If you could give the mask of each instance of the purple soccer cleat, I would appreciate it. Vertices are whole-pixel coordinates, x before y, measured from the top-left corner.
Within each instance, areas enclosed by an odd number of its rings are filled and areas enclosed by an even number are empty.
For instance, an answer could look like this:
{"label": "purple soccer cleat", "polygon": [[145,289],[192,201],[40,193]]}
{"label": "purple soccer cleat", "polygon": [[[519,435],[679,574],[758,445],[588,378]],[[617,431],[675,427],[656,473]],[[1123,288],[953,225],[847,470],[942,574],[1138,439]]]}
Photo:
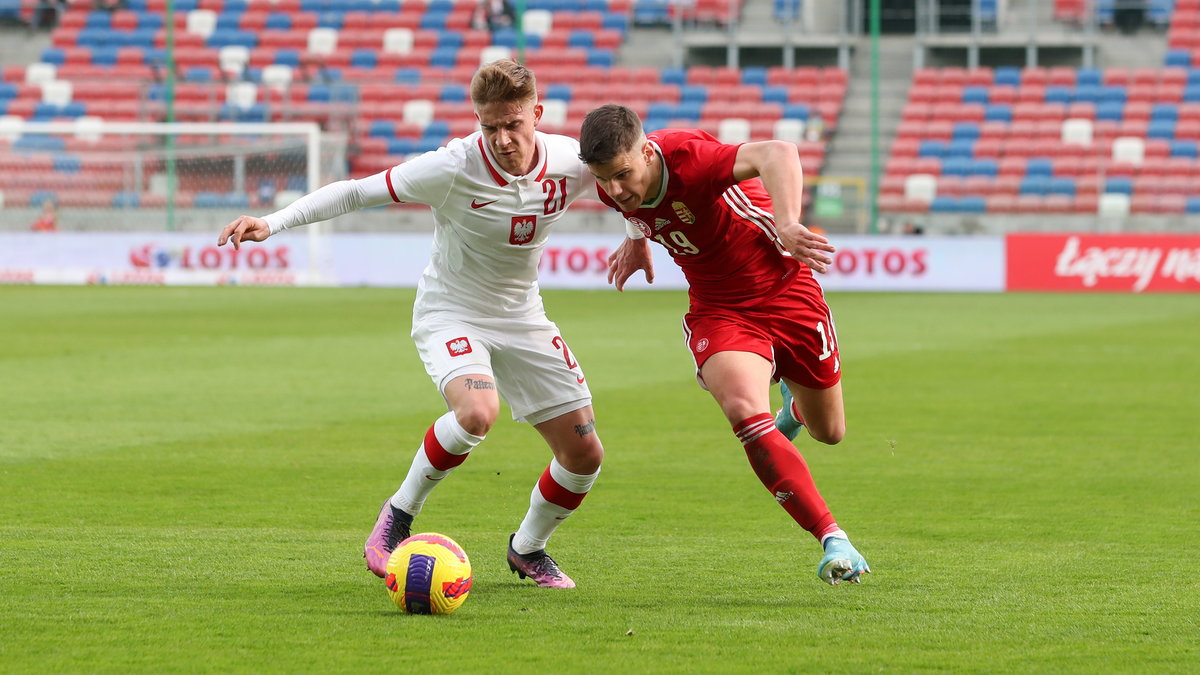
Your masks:
{"label": "purple soccer cleat", "polygon": [[512,546],[512,540],[515,535],[510,535],[510,540],[507,552],[507,557],[510,570],[517,573],[520,579],[531,578],[539,587],[556,588],[575,588],[575,583],[571,578],[561,571],[556,562],[548,555],[544,549],[527,554],[518,554]]}
{"label": "purple soccer cleat", "polygon": [[392,506],[389,498],[381,508],[375,526],[365,543],[364,552],[368,569],[376,575],[383,578],[387,575],[386,567],[390,556],[400,542],[409,537],[412,520],[412,516],[403,511]]}

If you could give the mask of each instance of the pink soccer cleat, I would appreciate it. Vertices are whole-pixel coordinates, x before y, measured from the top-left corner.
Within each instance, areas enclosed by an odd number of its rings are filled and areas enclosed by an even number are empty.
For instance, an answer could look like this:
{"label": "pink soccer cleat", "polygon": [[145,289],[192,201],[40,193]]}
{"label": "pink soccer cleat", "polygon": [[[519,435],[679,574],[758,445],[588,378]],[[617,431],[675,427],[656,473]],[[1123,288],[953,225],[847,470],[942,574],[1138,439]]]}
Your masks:
{"label": "pink soccer cleat", "polygon": [[571,578],[561,571],[556,562],[548,555],[544,549],[527,554],[519,554],[512,548],[512,540],[514,535],[510,535],[510,541],[507,552],[507,557],[510,570],[517,573],[520,579],[531,578],[539,587],[556,588],[575,588],[575,583]]}
{"label": "pink soccer cleat", "polygon": [[412,520],[412,516],[403,511],[392,506],[389,498],[381,508],[375,526],[365,543],[364,552],[368,569],[376,575],[383,578],[387,575],[386,566],[390,556],[400,542],[409,537]]}

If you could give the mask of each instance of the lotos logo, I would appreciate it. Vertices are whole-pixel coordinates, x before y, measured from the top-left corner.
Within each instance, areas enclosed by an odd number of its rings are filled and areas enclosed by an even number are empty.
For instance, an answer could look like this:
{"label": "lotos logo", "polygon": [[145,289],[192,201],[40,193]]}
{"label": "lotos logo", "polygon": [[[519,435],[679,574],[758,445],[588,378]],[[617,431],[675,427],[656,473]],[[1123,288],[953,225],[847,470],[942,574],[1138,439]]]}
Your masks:
{"label": "lotos logo", "polygon": [[453,599],[466,595],[470,591],[473,581],[473,577],[469,577],[464,579],[460,577],[452,582],[442,582],[444,596],[448,598]]}
{"label": "lotos logo", "polygon": [[684,222],[690,224],[696,223],[694,215],[690,209],[681,201],[676,201],[672,203],[672,208],[678,217]]}
{"label": "lotos logo", "polygon": [[134,268],[166,268],[220,270],[250,269],[254,270],[287,269],[290,265],[290,248],[286,246],[270,247],[266,246],[248,247],[239,250],[228,247],[219,248],[215,246],[197,247],[186,246],[171,248],[155,244],[147,244],[130,249],[129,260]]}
{"label": "lotos logo", "polygon": [[536,230],[536,216],[532,215],[526,216],[514,216],[511,220],[511,230],[509,243],[515,245],[521,245],[526,244],[533,240]]}
{"label": "lotos logo", "polygon": [[631,217],[626,219],[635,226],[643,235],[647,237],[651,236],[653,232],[648,224],[644,221],[635,217]]}
{"label": "lotos logo", "polygon": [[450,340],[446,344],[449,354],[453,357],[461,356],[472,352],[472,348],[467,337],[461,337]]}

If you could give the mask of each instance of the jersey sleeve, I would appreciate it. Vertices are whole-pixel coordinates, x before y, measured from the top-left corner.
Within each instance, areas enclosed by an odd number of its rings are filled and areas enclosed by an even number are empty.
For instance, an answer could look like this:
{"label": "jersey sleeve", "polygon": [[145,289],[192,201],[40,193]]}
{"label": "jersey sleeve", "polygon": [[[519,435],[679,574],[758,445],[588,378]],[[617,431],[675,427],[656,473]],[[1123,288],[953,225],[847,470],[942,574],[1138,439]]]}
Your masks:
{"label": "jersey sleeve", "polygon": [[389,196],[396,202],[420,203],[436,208],[441,207],[447,200],[455,179],[461,168],[466,153],[463,139],[456,139],[446,146],[419,156],[384,172],[384,176]]}
{"label": "jersey sleeve", "polygon": [[364,208],[384,205],[392,201],[387,190],[385,177],[386,171],[363,179],[338,181],[324,186],[301,198],[284,208],[264,217],[272,234],[294,227],[326,220]]}

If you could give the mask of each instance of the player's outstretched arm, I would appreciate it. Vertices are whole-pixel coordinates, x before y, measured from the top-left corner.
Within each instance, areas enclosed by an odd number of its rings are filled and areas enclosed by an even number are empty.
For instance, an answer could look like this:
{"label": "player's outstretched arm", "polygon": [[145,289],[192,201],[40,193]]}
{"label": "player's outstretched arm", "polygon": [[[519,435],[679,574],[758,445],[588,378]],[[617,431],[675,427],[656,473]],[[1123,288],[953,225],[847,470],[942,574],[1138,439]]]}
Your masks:
{"label": "player's outstretched arm", "polygon": [[759,176],[772,200],[776,226],[781,242],[794,258],[818,272],[825,273],[832,262],[831,253],[837,251],[824,236],[813,232],[801,224],[803,189],[803,173],[796,145],[782,141],[761,141],[740,146],[735,160],[734,177],[739,181]]}
{"label": "player's outstretched arm", "polygon": [[262,242],[271,235],[270,229],[266,221],[261,218],[243,215],[226,226],[221,232],[218,239],[218,246],[223,246],[228,242],[232,243],[235,249],[240,249],[240,244],[244,241]]}
{"label": "player's outstretched arm", "polygon": [[625,283],[631,276],[639,270],[644,271],[648,283],[653,283],[654,277],[652,254],[647,239],[643,238],[634,239],[626,238],[618,248],[608,257],[608,283],[614,283],[617,290],[622,292]]}

